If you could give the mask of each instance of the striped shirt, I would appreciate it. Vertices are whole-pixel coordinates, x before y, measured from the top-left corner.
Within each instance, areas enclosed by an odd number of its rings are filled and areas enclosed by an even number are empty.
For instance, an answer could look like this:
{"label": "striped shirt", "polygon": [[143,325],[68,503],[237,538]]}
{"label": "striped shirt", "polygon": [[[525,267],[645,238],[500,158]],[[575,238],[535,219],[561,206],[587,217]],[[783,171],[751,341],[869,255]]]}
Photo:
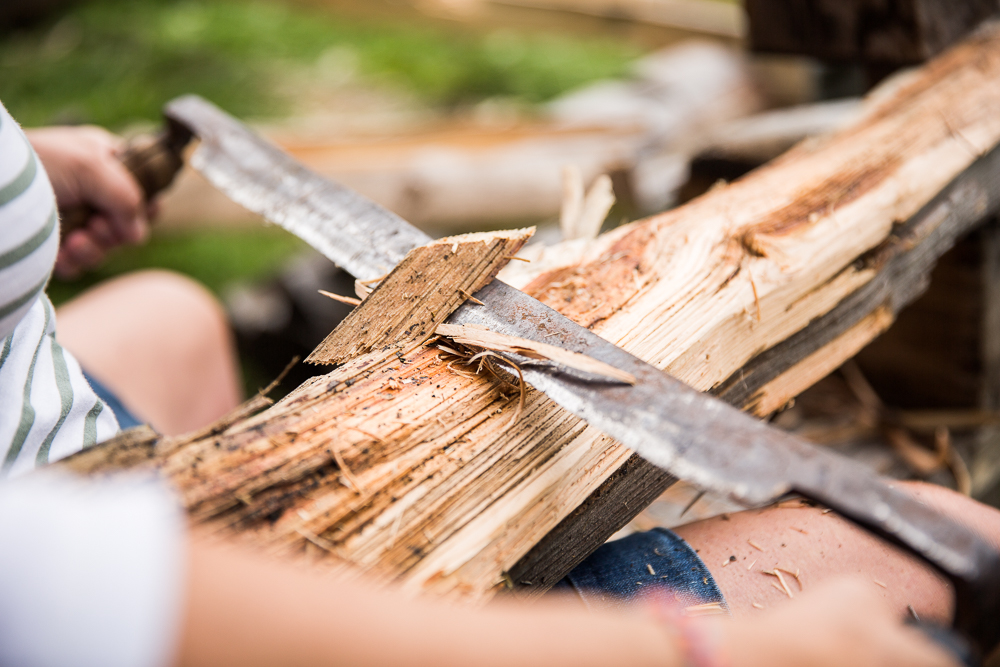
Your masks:
{"label": "striped shirt", "polygon": [[0,477],[11,476],[68,455],[111,436],[119,430],[113,412],[102,404],[86,381],[76,360],[56,342],[54,310],[44,291],[54,264],[59,243],[58,218],[53,190],[46,173],[19,126],[0,103],[0,342]]}

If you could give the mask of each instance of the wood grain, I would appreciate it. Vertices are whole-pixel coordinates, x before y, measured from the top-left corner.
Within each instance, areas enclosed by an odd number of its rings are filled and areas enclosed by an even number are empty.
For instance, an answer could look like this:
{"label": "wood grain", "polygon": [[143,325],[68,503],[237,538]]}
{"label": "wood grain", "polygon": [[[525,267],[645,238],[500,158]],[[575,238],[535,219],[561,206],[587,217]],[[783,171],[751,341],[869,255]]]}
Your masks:
{"label": "wood grain", "polygon": [[[810,357],[831,368],[877,332],[924,288],[933,262],[962,234],[997,209],[997,146],[1000,131],[1000,33],[995,29],[978,35],[934,61],[852,127],[803,144],[741,180],[668,213],[618,229],[576,252],[574,262],[525,276],[525,290],[585,326],[697,388],[714,392],[735,405],[779,406],[806,382],[774,381]],[[522,579],[540,591],[653,499],[669,479],[536,392],[528,391],[519,420],[510,423],[519,398],[509,385],[436,348],[424,346],[377,366],[360,356],[302,386],[277,405],[222,432],[158,448],[152,463],[172,480],[193,517],[208,528],[278,552],[349,563],[411,590],[481,600]]]}
{"label": "wood grain", "polygon": [[751,46],[757,50],[811,55],[829,61],[880,63],[896,65],[908,65],[923,62],[962,38],[983,21],[997,12],[997,4],[989,0],[968,0],[961,2],[945,0],[897,0],[891,3],[880,0],[747,0],[746,5],[750,28],[749,33]]}
{"label": "wood grain", "polygon": [[358,355],[375,352],[377,357],[384,358],[408,352],[434,335],[435,329],[474,293],[493,280],[500,270],[534,233],[534,227],[520,230],[474,233],[440,239],[414,249],[379,284],[334,330],[305,360],[310,363],[331,365],[341,363]]}

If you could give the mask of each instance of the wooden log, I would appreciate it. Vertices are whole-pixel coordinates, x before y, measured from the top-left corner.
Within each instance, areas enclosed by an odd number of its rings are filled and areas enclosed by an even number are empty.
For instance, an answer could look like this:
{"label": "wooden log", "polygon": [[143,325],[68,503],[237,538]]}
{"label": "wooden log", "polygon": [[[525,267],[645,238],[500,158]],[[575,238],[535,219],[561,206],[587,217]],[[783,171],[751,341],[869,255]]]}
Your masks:
{"label": "wooden log", "polygon": [[[766,167],[675,210],[603,235],[571,263],[524,278],[526,290],[575,320],[696,387],[763,414],[854,352],[892,320],[898,308],[923,290],[932,263],[958,235],[998,209],[997,152],[992,150],[1000,141],[1000,30],[993,28],[944,54],[852,128],[802,144]],[[436,348],[424,346],[405,358],[374,368],[355,360],[307,383],[272,408],[212,435],[156,443],[155,465],[173,481],[195,521],[282,554],[313,553],[325,560],[343,561],[412,590],[482,599],[523,578],[541,590],[642,507],[668,478],[631,459],[629,452],[530,390],[517,421],[510,423],[520,397],[506,385]],[[517,566],[523,557],[546,566],[541,570]],[[544,539],[554,528],[559,532],[558,544]],[[529,553],[540,541],[549,551]]]}
{"label": "wooden log", "polygon": [[898,66],[920,63],[934,56],[969,33],[984,20],[996,14],[998,8],[995,0],[966,0],[959,2],[944,0],[900,0],[889,2],[882,0],[747,0],[745,4],[749,20],[749,35],[752,48],[759,51],[810,55],[827,61],[845,61]]}

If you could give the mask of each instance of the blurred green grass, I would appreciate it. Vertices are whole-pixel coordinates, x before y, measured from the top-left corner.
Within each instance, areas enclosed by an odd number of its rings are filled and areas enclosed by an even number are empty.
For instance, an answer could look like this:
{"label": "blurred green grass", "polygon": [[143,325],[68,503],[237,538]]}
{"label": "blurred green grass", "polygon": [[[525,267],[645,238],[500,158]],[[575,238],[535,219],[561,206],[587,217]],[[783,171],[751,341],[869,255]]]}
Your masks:
{"label": "blurred green grass", "polygon": [[[296,103],[327,87],[334,91],[346,78],[353,84],[402,89],[420,105],[448,110],[496,97],[512,98],[529,107],[591,81],[620,75],[639,53],[639,48],[623,40],[510,30],[479,31],[386,15],[366,17],[261,0],[90,0],[34,29],[0,35],[0,99],[23,125],[92,123],[119,130],[137,123],[158,123],[162,106],[169,99],[185,93],[199,93],[242,119],[273,119],[296,114]],[[146,246],[118,249],[101,268],[73,282],[51,281],[47,292],[57,305],[102,280],[143,268],[168,268],[196,278],[221,298],[233,283],[267,280],[304,244],[278,227],[218,228],[208,219],[203,227],[179,231],[155,230]],[[242,361],[248,392],[271,379],[250,358]]]}
{"label": "blurred green grass", "polygon": [[197,92],[240,117],[274,117],[295,112],[295,90],[288,90],[288,81],[307,81],[331,67],[353,70],[362,81],[405,88],[432,107],[462,105],[497,96],[513,97],[528,103],[541,102],[587,82],[620,74],[638,53],[637,47],[619,40],[556,34],[531,34],[507,30],[485,33],[389,17],[367,19],[262,0],[90,0],[42,27],[0,37],[0,99],[25,126],[57,122],[94,123],[117,129],[135,121],[157,121],[163,102],[180,94]]}
{"label": "blurred green grass", "polygon": [[270,277],[278,267],[292,256],[306,247],[304,243],[281,228],[268,225],[254,226],[247,225],[237,228],[207,227],[181,230],[154,230],[148,242],[142,246],[117,248],[101,267],[74,281],[52,280],[48,288],[49,297],[57,306],[103,280],[139,269],[156,268],[173,270],[195,278],[218,296],[223,296],[227,287],[238,282],[252,282]]}

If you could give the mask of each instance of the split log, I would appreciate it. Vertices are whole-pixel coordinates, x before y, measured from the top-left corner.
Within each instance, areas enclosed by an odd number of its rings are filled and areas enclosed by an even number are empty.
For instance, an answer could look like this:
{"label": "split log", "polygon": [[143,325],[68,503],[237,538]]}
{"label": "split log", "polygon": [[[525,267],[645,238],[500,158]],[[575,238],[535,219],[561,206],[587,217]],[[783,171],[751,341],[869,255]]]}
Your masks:
{"label": "split log", "polygon": [[[959,236],[999,208],[1000,122],[1000,29],[993,27],[940,57],[853,127],[801,145],[773,163],[680,208],[601,236],[576,262],[526,278],[525,290],[578,322],[694,386],[764,416],[847,360],[891,323],[897,311],[922,291],[933,263]],[[437,348],[425,346],[375,369],[356,359],[301,386],[277,405],[218,433],[193,439],[163,439],[153,445],[153,464],[173,481],[193,518],[209,528],[285,554],[312,553],[325,560],[344,561],[410,589],[483,600],[499,589],[528,581],[536,591],[545,588],[651,500],[670,479],[532,390],[526,393],[519,420],[510,424],[518,393]],[[85,454],[91,471],[99,449]]]}

